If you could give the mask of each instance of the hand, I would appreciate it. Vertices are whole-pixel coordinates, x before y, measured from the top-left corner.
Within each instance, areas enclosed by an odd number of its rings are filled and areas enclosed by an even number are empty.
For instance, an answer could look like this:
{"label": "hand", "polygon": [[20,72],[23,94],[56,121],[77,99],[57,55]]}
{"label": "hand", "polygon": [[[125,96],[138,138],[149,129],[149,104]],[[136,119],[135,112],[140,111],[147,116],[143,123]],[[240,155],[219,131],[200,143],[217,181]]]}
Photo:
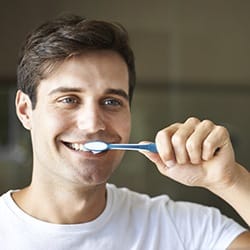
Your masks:
{"label": "hand", "polygon": [[198,186],[205,187],[209,189],[218,189],[226,187],[233,184],[237,175],[237,165],[235,161],[234,153],[228,131],[224,127],[216,125],[212,122],[208,120],[201,121],[196,118],[189,118],[183,123],[176,123],[158,132],[155,140],[159,154],[150,153],[145,151],[141,152],[148,157],[151,161],[155,163],[160,172],[164,175],[186,185],[193,186]]}

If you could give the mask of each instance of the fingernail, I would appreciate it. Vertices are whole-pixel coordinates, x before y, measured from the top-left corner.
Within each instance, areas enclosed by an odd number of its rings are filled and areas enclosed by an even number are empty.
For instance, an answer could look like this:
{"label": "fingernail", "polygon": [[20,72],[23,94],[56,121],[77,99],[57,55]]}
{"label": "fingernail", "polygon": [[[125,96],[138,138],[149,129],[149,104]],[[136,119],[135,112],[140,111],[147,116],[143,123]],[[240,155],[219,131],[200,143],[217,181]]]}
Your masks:
{"label": "fingernail", "polygon": [[174,167],[175,163],[175,161],[171,160],[167,161],[166,160],[166,164],[168,168],[170,168]]}

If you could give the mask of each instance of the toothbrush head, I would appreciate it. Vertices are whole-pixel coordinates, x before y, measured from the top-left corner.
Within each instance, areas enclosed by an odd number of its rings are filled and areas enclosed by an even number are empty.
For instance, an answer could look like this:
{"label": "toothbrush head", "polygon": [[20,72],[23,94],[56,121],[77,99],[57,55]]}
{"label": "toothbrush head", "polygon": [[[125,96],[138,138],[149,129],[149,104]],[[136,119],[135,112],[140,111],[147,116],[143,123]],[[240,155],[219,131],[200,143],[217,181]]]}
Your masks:
{"label": "toothbrush head", "polygon": [[97,154],[105,151],[108,150],[109,147],[107,143],[102,141],[91,141],[84,144],[84,150],[89,151],[95,154]]}

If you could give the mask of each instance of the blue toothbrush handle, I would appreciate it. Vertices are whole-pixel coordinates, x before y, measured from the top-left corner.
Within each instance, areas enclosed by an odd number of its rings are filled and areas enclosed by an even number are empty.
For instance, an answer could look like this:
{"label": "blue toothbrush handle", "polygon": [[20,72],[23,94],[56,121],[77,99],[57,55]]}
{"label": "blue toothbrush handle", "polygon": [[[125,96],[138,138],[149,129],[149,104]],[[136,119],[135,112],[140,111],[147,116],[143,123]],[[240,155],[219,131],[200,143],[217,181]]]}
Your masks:
{"label": "blue toothbrush handle", "polygon": [[156,146],[156,144],[154,143],[149,143],[147,144],[108,144],[108,149],[112,149],[129,150],[146,150],[154,153],[158,153]]}
{"label": "blue toothbrush handle", "polygon": [[147,150],[154,153],[158,153],[158,151],[155,143],[151,143],[147,144],[139,144],[138,147],[139,148],[143,150]]}

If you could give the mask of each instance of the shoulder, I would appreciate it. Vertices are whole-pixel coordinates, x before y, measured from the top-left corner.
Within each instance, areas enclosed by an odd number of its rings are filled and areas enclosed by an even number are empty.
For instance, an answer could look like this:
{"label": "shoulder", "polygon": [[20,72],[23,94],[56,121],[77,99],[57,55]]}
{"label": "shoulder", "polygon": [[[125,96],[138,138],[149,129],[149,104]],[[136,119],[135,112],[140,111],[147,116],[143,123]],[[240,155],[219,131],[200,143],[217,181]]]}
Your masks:
{"label": "shoulder", "polygon": [[1,193],[0,200],[0,215],[1,217],[6,215],[7,214],[11,214],[21,209],[17,206],[17,205],[12,198],[12,193],[16,191],[17,190],[10,190],[6,192],[2,194]]}
{"label": "shoulder", "polygon": [[[170,218],[174,225],[177,231],[183,235],[183,241],[187,243],[184,244],[190,244],[188,249],[194,249],[194,246],[200,246],[200,248],[207,246],[209,246],[209,249],[226,249],[233,240],[245,230],[243,227],[231,219],[222,214],[218,208],[212,207],[194,203],[188,202],[176,201],[178,202],[169,201],[167,210]],[[192,239],[192,242],[189,240]]]}
{"label": "shoulder", "polygon": [[2,194],[1,193],[0,199],[0,203],[2,207],[3,204],[7,204],[12,201],[11,195],[13,191],[14,190],[10,190],[6,192]]}
{"label": "shoulder", "polygon": [[219,246],[222,250],[238,235],[244,231],[244,228],[243,228],[232,220],[221,214],[219,210],[215,208],[189,202],[175,201],[171,200],[168,195],[162,195],[154,197],[150,197],[149,195],[137,193],[126,188],[118,188],[113,185],[108,185],[108,193],[112,194],[115,209],[119,215],[131,219],[128,221],[134,221],[140,224],[146,224],[147,221],[152,225],[157,225],[157,227],[172,234],[176,234],[189,249],[194,249],[196,245],[201,247],[209,246],[213,249]]}

